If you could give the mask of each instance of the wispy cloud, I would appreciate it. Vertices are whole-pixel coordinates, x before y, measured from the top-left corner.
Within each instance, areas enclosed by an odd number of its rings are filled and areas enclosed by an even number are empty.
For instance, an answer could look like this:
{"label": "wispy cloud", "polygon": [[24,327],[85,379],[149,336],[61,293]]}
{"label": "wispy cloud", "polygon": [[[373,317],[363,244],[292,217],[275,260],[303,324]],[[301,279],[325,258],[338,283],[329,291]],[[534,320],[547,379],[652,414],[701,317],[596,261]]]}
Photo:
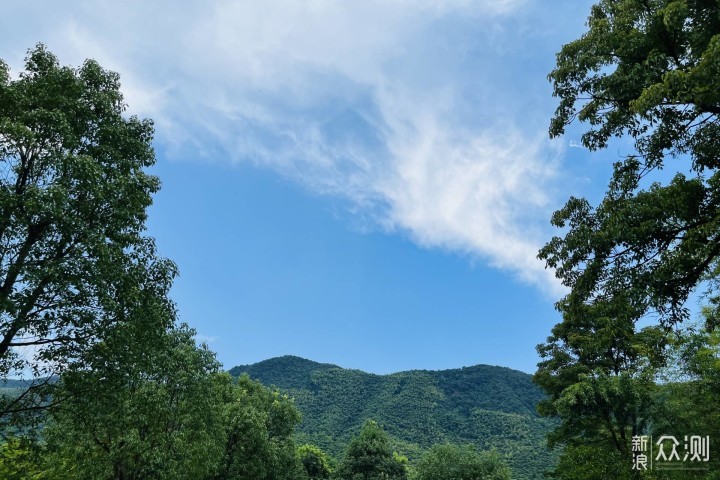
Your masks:
{"label": "wispy cloud", "polygon": [[208,345],[217,341],[218,338],[215,336],[211,336],[200,334],[196,334],[195,336],[195,340],[199,343]]}
{"label": "wispy cloud", "polygon": [[[534,18],[524,12],[530,0],[430,1],[275,1],[231,2],[103,2],[62,6],[47,1],[33,29],[7,26],[12,33],[3,53],[43,40],[68,64],[90,57],[122,73],[125,96],[133,112],[156,120],[158,140],[177,155],[214,161],[251,162],[272,169],[321,194],[342,196],[384,229],[403,232],[423,246],[448,249],[476,257],[556,294],[560,287],[535,256],[547,233],[543,225],[552,204],[546,193],[555,180],[558,150],[544,138],[544,115],[528,113],[527,104],[535,105],[532,91],[517,94],[529,84],[522,77],[525,49],[520,33],[532,36]],[[26,4],[16,4],[8,16],[28,16]]]}

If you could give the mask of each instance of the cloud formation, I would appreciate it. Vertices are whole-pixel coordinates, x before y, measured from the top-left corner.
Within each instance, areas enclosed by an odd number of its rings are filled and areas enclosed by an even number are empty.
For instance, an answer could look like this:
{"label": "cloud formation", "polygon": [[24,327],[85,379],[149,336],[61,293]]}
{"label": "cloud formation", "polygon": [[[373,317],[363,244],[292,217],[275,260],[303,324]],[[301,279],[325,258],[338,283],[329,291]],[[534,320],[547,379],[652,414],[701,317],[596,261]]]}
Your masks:
{"label": "cloud formation", "polygon": [[431,1],[407,0],[293,1],[289,0],[225,2],[85,2],[69,6],[46,2],[13,3],[5,18],[33,18],[30,28],[5,24],[10,40],[0,52],[15,67],[22,65],[19,53],[41,40],[66,63],[78,64],[89,57],[122,74],[123,90],[132,112],[155,119],[158,139],[172,155],[215,162],[249,162],[274,170],[320,194],[341,196],[383,228],[404,233],[421,245],[465,253],[556,295],[561,288],[535,256],[547,233],[544,224],[553,205],[548,193],[556,177],[560,152],[544,138],[546,112],[531,114],[539,104],[536,84],[523,77],[533,61],[523,43],[538,37],[530,0]]}

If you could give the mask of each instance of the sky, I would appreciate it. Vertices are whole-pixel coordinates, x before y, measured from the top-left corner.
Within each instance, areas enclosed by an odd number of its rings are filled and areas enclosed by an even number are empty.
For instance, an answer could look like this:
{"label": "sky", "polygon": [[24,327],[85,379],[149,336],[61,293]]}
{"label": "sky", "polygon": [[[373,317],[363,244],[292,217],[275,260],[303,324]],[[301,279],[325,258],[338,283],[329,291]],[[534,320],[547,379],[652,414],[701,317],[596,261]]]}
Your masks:
{"label": "sky", "polygon": [[557,102],[547,79],[559,47],[583,34],[590,0],[496,0],[454,1],[388,0],[138,1],[4,1],[0,56],[18,74],[27,50],[42,41],[66,65],[79,66],[87,57],[120,74],[128,114],[154,119],[157,164],[151,169],[164,184],[149,212],[148,234],[156,238],[160,254],[176,262],[181,272],[171,292],[182,321],[192,325],[226,368],[288,354],[381,374],[413,369],[445,369],[480,364],[500,365],[532,373],[539,359],[535,349],[560,319],[553,306],[565,290],[536,256],[539,248],[558,232],[549,225],[550,215],[572,195],[598,201],[607,184],[611,165],[630,148],[625,144],[593,154],[578,146],[583,126],[571,126],[562,138],[550,140],[546,131]]}

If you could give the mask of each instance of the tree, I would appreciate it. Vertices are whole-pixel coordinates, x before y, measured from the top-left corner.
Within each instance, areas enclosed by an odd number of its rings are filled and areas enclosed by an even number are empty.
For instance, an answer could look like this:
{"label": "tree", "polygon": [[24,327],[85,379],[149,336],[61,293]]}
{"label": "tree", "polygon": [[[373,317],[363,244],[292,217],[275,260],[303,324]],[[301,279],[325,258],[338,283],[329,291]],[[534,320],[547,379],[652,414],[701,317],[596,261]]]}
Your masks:
{"label": "tree", "polygon": [[[39,44],[26,56],[25,69],[17,79],[11,79],[7,65],[0,60],[0,292],[0,378],[28,375],[39,380],[18,396],[0,402],[0,418],[7,420],[13,414],[36,412],[50,405],[40,386],[52,387],[52,379],[83,358],[86,352],[129,318],[138,307],[173,310],[167,294],[176,270],[171,262],[157,257],[153,240],[142,235],[148,207],[161,182],[144,171],[154,163],[152,121],[123,116],[125,109],[118,74],[104,70],[90,59],[80,68],[61,67],[56,57]],[[175,320],[169,315],[155,315],[141,320],[147,338],[160,336]]]}
{"label": "tree", "polygon": [[566,320],[554,328],[547,344],[539,346],[539,351],[544,360],[539,363],[534,379],[549,396],[537,406],[542,415],[559,417],[561,422],[548,437],[550,446],[581,445],[591,444],[629,457],[631,437],[647,431],[657,392],[654,380],[658,365],[656,349],[665,344],[665,332],[652,326],[637,333],[626,317],[594,317],[589,315],[581,321]]}
{"label": "tree", "polygon": [[420,460],[417,466],[417,480],[510,480],[510,469],[505,465],[496,452],[486,452],[478,453],[471,444],[463,447],[450,444],[444,445],[434,445]]}
{"label": "tree", "polygon": [[388,437],[381,426],[372,420],[367,420],[362,427],[360,434],[352,439],[344,458],[337,472],[338,477],[344,480],[360,479],[364,480],[379,479],[407,479],[406,459],[393,452],[390,446]]}
{"label": "tree", "polygon": [[266,387],[259,383],[250,379],[246,374],[237,380],[225,409],[224,418],[225,434],[224,453],[221,457],[221,466],[215,480],[294,480],[302,476],[302,466],[297,456],[292,436],[295,427],[300,421],[300,415],[290,398]]}
{"label": "tree", "polygon": [[[562,423],[550,438],[552,444],[568,445],[576,459],[586,455],[583,445],[599,445],[628,459],[629,437],[649,429],[648,418],[656,407],[655,372],[663,366],[668,350],[668,331],[688,318],[687,298],[704,281],[709,281],[710,324],[717,324],[719,300],[717,286],[720,246],[720,44],[720,3],[704,0],[602,0],[592,7],[586,34],[563,47],[557,57],[557,66],[549,76],[560,103],[550,126],[550,136],[560,136],[575,118],[590,125],[581,140],[590,151],[605,148],[613,137],[629,136],[634,142],[634,151],[616,164],[605,197],[595,209],[586,199],[572,198],[551,218],[554,226],[567,229],[564,237],[554,237],[538,254],[571,291],[556,304],[562,318],[546,342],[537,348],[543,359],[534,378],[550,397],[540,405],[541,414],[560,416]],[[657,172],[671,164],[678,173],[665,181]],[[656,318],[657,324],[641,330],[636,327],[640,319]]]}
{"label": "tree", "polygon": [[[603,479],[624,480],[632,478],[635,473],[631,469],[628,458],[614,448],[601,445],[584,445],[574,444],[565,448],[560,456],[557,467],[547,474],[547,478],[561,480],[596,480]],[[651,473],[646,472],[643,478],[652,479]]]}
{"label": "tree", "polygon": [[[596,210],[585,200],[573,198],[552,217],[555,227],[570,227],[564,238],[554,237],[539,254],[572,292],[559,304],[563,313],[579,315],[583,306],[601,304],[626,310],[634,319],[649,313],[657,314],[661,323],[669,325],[685,320],[688,313],[684,305],[690,292],[717,266],[720,249],[720,118],[720,6],[712,0],[603,0],[593,7],[586,35],[562,48],[550,78],[560,102],[550,129],[551,137],[563,134],[565,126],[576,118],[592,125],[581,140],[588,149],[604,148],[612,136],[630,135],[635,141],[636,152],[617,164],[606,196]],[[676,170],[688,169],[690,176],[679,173],[669,182],[646,184],[652,173],[664,167],[670,157],[678,162]]]}
{"label": "tree", "polygon": [[7,480],[23,480],[41,478],[41,467],[37,447],[26,438],[14,438],[7,438],[7,441],[0,445],[0,478]]}
{"label": "tree", "polygon": [[[193,339],[194,331],[184,326],[168,332],[154,349],[147,349],[144,356],[132,356],[133,362],[124,359],[108,365],[106,353],[98,350],[97,356],[89,356],[91,362],[85,369],[66,372],[59,381],[58,392],[66,397],[65,401],[52,409],[49,424],[43,433],[46,445],[44,456],[48,478],[125,480],[154,479],[209,479],[217,472],[224,449],[224,409],[230,394],[231,380],[229,375],[222,373],[213,353],[203,346],[197,347]],[[132,334],[128,332],[111,340],[125,343],[132,340]],[[97,345],[95,350],[114,349],[113,345]]]}
{"label": "tree", "polygon": [[305,444],[298,447],[297,451],[298,457],[303,467],[306,474],[309,479],[329,479],[332,471],[328,457],[321,449],[313,445]]}
{"label": "tree", "polygon": [[[692,325],[672,334],[669,365],[663,373],[657,410],[653,417],[652,433],[656,438],[663,434],[692,435],[707,436],[711,439],[720,437],[720,410],[717,405],[717,399],[720,395],[720,331],[716,329],[711,331],[699,325]],[[703,466],[709,469],[700,473],[696,478],[713,479],[720,479],[720,459],[711,454],[708,461]],[[704,313],[709,313],[707,308]]]}

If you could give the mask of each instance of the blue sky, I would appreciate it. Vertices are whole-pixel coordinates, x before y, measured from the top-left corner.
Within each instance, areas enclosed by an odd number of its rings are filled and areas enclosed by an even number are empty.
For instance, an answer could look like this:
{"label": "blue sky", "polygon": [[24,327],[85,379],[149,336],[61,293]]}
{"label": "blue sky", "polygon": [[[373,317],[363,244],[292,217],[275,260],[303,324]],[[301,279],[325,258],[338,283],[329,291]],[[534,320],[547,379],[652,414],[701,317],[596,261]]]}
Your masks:
{"label": "blue sky", "polygon": [[556,103],[546,78],[561,45],[581,35],[591,2],[574,0],[380,1],[296,1],[130,2],[7,1],[0,23],[3,33],[0,55],[17,73],[28,48],[41,41],[66,64],[79,66],[86,57],[120,73],[129,113],[152,118],[156,125],[157,173],[164,185],[149,213],[148,233],[157,238],[160,253],[176,261],[181,271],[172,292],[183,320],[193,326],[227,368],[287,353],[382,374],[407,369],[440,369],[487,363],[533,372],[538,359],[534,349],[559,319],[552,306],[564,290],[536,257],[537,249],[554,234],[548,218],[571,194],[598,199],[607,183],[610,166],[629,147],[622,143],[607,151],[591,154],[578,146],[580,128],[572,126],[561,140],[548,140],[547,127]]}

